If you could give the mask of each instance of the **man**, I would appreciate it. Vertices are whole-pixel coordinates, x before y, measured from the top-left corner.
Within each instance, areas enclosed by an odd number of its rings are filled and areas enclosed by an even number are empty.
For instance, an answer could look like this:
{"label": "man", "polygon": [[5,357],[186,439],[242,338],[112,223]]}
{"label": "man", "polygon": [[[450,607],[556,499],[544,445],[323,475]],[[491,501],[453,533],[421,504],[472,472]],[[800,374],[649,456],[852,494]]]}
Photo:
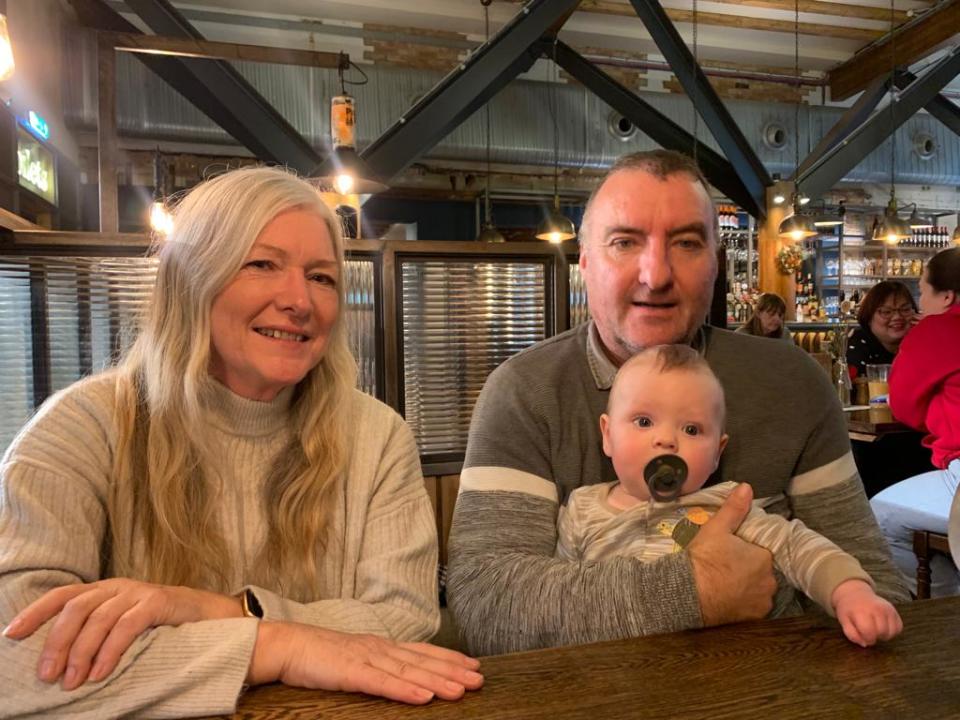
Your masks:
{"label": "man", "polygon": [[626,156],[615,165],[589,201],[581,230],[580,268],[586,283],[592,321],[529,348],[501,365],[488,379],[475,408],[450,541],[449,604],[471,653],[482,655],[679,630],[763,617],[771,610],[775,585],[770,554],[733,536],[752,499],[748,486],[734,494],[684,551],[647,565],[626,557],[594,564],[554,559],[557,507],[579,485],[615,480],[614,469],[602,451],[598,421],[618,366],[642,348],[665,343],[688,343],[702,352],[725,388],[730,441],[712,482],[734,480],[749,484],[769,511],[797,517],[856,557],[875,580],[880,594],[895,602],[908,599],[868,505],[851,453],[841,409],[828,377],[797,347],[703,326],[716,276],[717,218],[704,180],[689,158],[663,150]]}

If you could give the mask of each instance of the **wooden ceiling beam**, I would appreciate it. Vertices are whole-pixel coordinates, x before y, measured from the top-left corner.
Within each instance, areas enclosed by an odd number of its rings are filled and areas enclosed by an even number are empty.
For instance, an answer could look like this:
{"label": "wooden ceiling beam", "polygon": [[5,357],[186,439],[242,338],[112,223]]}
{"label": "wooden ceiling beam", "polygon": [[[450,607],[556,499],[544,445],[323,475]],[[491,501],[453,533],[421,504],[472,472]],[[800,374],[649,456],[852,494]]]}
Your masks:
{"label": "wooden ceiling beam", "polygon": [[[894,40],[888,35],[884,40],[859,52],[852,58],[829,72],[828,79],[832,100],[837,101],[843,100],[861,91],[874,79],[890,71],[894,64],[899,67],[906,67],[924,58],[960,37],[960,0],[949,0],[905,28],[896,30]],[[896,58],[892,57],[895,48]]]}
{"label": "wooden ceiling beam", "polygon": [[[799,0],[799,11],[805,13],[888,22],[890,18],[889,9],[881,7],[855,5],[833,2],[825,2],[818,0]],[[794,0],[711,0],[722,4],[769,9],[775,9],[794,12]],[[909,19],[908,13],[903,11],[896,11],[894,17],[895,24],[901,24]]]}
{"label": "wooden ceiling beam", "polygon": [[[698,25],[717,26],[794,34],[794,24],[792,20],[786,20],[752,17],[731,13],[702,12],[697,13]],[[840,39],[856,40],[863,43],[868,43],[882,36],[882,31],[866,28],[850,27],[840,23],[820,23],[800,22],[799,31],[801,35],[833,37]],[[612,0],[582,0],[579,10],[584,12],[622,17],[636,17],[635,13],[630,5]],[[670,20],[675,23],[692,23],[692,10],[672,8],[663,8]]]}
{"label": "wooden ceiling beam", "polygon": [[338,68],[340,61],[340,54],[336,53],[203,40],[117,32],[102,32],[99,34],[117,50],[138,53],[165,55],[179,57],[201,58],[236,61],[246,61],[328,68]]}

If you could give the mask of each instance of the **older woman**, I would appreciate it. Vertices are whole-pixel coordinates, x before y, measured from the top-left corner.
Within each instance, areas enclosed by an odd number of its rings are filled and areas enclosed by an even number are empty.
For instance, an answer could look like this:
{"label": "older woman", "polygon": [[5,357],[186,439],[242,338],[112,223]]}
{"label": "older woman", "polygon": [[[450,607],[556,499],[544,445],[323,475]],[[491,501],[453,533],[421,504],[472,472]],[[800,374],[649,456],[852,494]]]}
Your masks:
{"label": "older woman", "polygon": [[[926,433],[923,444],[931,449],[935,470],[908,478],[886,489],[871,500],[871,505],[899,566],[911,578],[916,575],[917,561],[912,549],[913,528],[947,533],[949,509],[960,484],[960,246],[939,252],[929,262],[922,276],[920,303],[923,318],[906,339],[893,365],[890,381],[890,402],[893,413],[901,421]],[[955,567],[944,558],[936,557],[931,562],[931,596],[960,594],[960,580]],[[953,538],[951,550],[960,558],[960,549]]]}
{"label": "older woman", "polygon": [[738,328],[736,332],[771,338],[781,339],[791,342],[793,341],[792,333],[784,324],[786,309],[785,301],[778,295],[774,293],[763,293],[758,298],[751,316],[745,324]]}
{"label": "older woman", "polygon": [[887,364],[892,362],[904,338],[912,327],[917,311],[917,306],[907,286],[897,281],[880,281],[869,290],[861,303],[857,317],[859,326],[852,331],[848,339],[847,360],[852,379],[866,374],[866,364]]}
{"label": "older woman", "polygon": [[8,622],[0,646],[0,682],[6,696],[0,715],[185,716],[231,713],[244,685],[278,681],[295,686],[362,691],[420,704],[435,696],[452,699],[483,682],[473,659],[421,643],[438,629],[434,520],[410,431],[391,409],[354,389],[355,367],[345,338],[342,240],[337,222],[312,186],[279,169],[254,168],[230,172],[196,187],[176,209],[174,233],[161,245],[154,299],[139,338],[118,368],[80,382],[48,400],[9,448],[0,477],[0,621]]}

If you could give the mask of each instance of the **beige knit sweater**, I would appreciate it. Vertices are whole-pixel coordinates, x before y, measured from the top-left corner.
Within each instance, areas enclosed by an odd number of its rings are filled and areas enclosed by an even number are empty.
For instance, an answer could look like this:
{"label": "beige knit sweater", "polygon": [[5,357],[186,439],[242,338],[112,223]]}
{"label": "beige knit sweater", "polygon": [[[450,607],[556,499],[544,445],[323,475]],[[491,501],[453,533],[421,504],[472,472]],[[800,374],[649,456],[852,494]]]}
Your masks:
{"label": "beige knit sweater", "polygon": [[[410,430],[393,410],[360,392],[354,392],[349,416],[342,418],[352,437],[345,483],[334,508],[329,546],[341,551],[317,557],[322,590],[315,602],[303,604],[283,599],[270,589],[254,588],[267,619],[296,621],[349,632],[367,632],[402,640],[429,639],[439,626],[436,581],[437,552],[434,516],[422,482],[417,452]],[[109,376],[95,376],[72,386],[47,401],[10,447],[0,467],[0,622],[5,626],[19,610],[54,586],[101,579],[108,487],[115,440],[112,429],[113,381]],[[36,662],[50,623],[29,638],[18,642],[0,637],[0,717],[112,717],[130,713],[143,717],[179,717],[233,712],[240,693],[255,642],[257,620],[237,618],[157,628],[146,632],[128,649],[112,676],[69,692],[36,680]],[[225,448],[226,467],[218,468],[228,485],[221,507],[222,532],[234,558],[233,592],[247,585],[246,574],[266,533],[259,491],[268,467],[291,436],[288,424],[289,390],[268,404],[243,399],[222,388],[208,418],[215,440]]]}

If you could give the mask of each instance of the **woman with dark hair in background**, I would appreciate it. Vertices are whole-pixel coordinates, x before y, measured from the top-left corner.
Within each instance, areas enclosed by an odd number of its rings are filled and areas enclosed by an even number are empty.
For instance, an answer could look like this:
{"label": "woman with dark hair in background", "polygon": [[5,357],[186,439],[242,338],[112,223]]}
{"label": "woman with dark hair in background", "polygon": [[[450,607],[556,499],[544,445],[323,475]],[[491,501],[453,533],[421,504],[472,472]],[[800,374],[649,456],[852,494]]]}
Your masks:
{"label": "woman with dark hair in background", "polygon": [[848,339],[847,360],[852,379],[865,375],[867,364],[887,364],[892,363],[902,341],[914,323],[917,311],[917,306],[907,286],[897,281],[880,281],[869,290],[863,300],[857,315],[859,326],[851,332]]}
{"label": "woman with dark hair in background", "polygon": [[[920,306],[923,318],[904,341],[893,366],[890,378],[890,402],[893,413],[901,421],[927,434],[922,443],[932,450],[934,471],[911,477],[886,489],[871,500],[871,505],[893,552],[894,559],[910,579],[915,578],[917,563],[912,547],[912,533],[915,528],[946,534],[951,503],[960,484],[960,246],[936,254],[925,268],[921,282]],[[955,567],[942,556],[931,559],[931,597],[960,593],[960,578]],[[950,538],[954,558],[960,558],[957,538]]]}
{"label": "woman with dark hair in background", "polygon": [[751,316],[743,326],[735,332],[758,336],[780,339],[793,342],[792,333],[784,324],[786,309],[785,301],[777,294],[768,292],[759,295]]}

